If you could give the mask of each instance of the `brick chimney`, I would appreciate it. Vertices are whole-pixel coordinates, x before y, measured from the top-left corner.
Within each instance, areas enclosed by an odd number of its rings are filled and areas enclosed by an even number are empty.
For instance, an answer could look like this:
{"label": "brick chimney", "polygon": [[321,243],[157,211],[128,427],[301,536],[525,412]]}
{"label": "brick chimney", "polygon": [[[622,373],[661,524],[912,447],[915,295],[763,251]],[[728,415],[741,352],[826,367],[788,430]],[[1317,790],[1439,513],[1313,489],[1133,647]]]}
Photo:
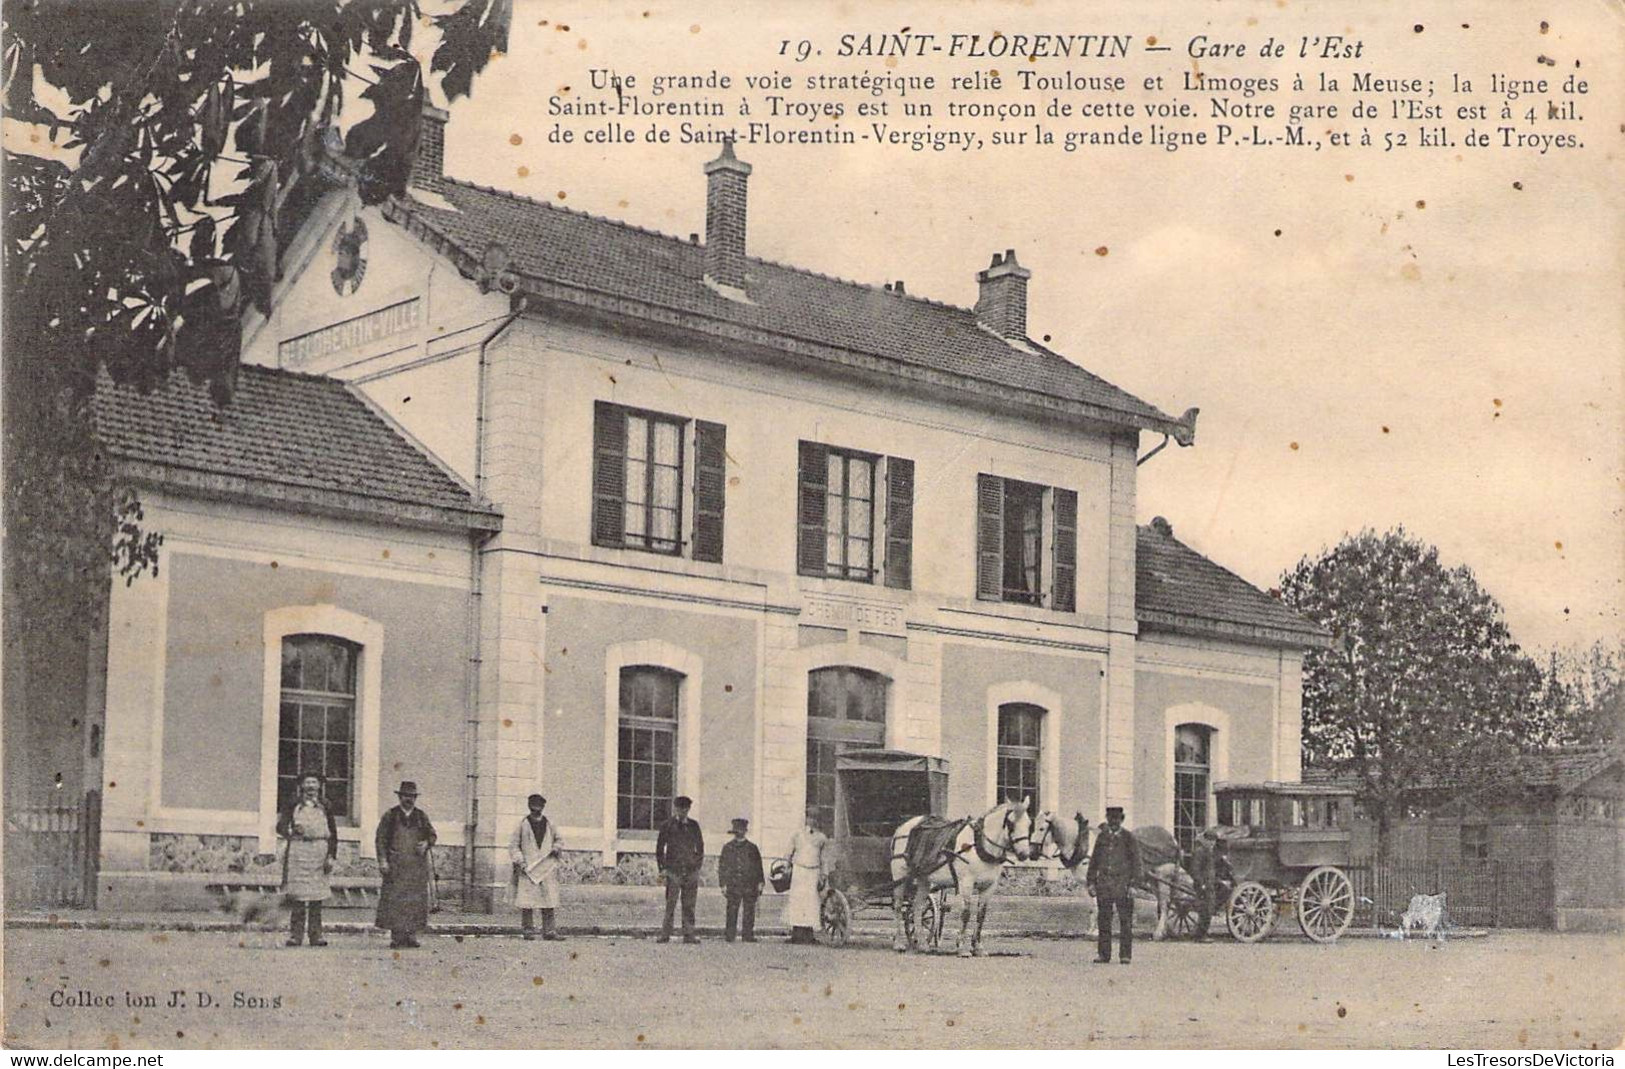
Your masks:
{"label": "brick chimney", "polygon": [[990,267],[976,274],[980,292],[974,310],[979,323],[1004,338],[1026,338],[1027,285],[1032,273],[1018,264],[1015,252],[1012,248],[1003,254],[993,253]]}
{"label": "brick chimney", "polygon": [[444,176],[444,153],[445,129],[450,113],[424,101],[419,123],[418,140],[408,185],[432,187]]}
{"label": "brick chimney", "polygon": [[707,278],[717,285],[743,290],[746,249],[747,185],[752,167],[736,158],[731,140],[724,141],[720,156],[704,165],[707,180],[705,250]]}

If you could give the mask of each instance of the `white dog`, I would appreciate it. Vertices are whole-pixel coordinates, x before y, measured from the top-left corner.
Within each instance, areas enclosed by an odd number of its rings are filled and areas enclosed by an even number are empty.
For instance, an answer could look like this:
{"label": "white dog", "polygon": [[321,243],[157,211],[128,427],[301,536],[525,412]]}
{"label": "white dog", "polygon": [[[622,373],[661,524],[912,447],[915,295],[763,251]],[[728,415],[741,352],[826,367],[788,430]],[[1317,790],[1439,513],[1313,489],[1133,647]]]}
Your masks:
{"label": "white dog", "polygon": [[1443,926],[1446,897],[1444,893],[1432,895],[1416,895],[1412,897],[1408,908],[1401,918],[1401,933],[1407,937],[1413,928],[1418,928],[1425,935],[1438,940],[1443,939]]}

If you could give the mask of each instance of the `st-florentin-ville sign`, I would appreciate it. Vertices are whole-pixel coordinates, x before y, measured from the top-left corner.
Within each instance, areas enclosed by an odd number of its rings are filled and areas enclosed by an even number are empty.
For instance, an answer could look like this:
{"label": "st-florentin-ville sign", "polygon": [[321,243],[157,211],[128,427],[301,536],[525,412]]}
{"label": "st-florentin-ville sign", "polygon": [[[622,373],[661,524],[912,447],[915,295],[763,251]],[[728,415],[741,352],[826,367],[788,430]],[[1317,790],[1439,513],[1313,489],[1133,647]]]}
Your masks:
{"label": "st-florentin-ville sign", "polygon": [[296,370],[307,366],[330,354],[363,346],[381,339],[417,328],[420,320],[420,298],[413,297],[377,310],[305,333],[281,342],[278,348],[279,366]]}
{"label": "st-florentin-ville sign", "polygon": [[903,634],[906,626],[903,609],[899,606],[880,602],[864,601],[810,594],[805,599],[800,618],[801,624],[849,628],[854,628],[873,633]]}

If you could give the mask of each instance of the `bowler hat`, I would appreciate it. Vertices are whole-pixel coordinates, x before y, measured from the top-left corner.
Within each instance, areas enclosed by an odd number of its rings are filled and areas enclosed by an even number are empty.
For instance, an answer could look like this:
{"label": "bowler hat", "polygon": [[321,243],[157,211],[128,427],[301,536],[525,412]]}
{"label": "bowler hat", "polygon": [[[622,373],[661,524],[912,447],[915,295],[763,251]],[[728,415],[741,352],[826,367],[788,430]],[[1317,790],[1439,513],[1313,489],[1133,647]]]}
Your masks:
{"label": "bowler hat", "polygon": [[545,797],[538,793],[533,793],[528,796],[527,801],[527,806],[545,806],[547,801]]}
{"label": "bowler hat", "polygon": [[748,819],[742,818],[733,818],[730,823],[733,830],[747,830],[749,825]]}
{"label": "bowler hat", "polygon": [[673,799],[673,806],[676,808],[690,808],[692,805],[692,799],[685,795],[680,795]]}
{"label": "bowler hat", "polygon": [[419,793],[418,786],[414,781],[408,780],[403,780],[395,793],[399,796],[407,796],[416,797]]}

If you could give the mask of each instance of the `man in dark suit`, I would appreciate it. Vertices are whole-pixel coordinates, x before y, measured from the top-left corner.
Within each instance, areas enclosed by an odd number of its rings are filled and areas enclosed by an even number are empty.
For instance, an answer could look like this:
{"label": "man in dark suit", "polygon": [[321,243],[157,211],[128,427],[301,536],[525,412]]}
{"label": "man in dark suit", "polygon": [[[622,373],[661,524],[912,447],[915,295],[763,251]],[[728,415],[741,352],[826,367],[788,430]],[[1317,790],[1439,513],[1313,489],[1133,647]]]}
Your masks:
{"label": "man in dark suit", "polygon": [[663,926],[658,942],[670,942],[676,908],[680,897],[682,906],[683,941],[687,944],[699,944],[695,931],[695,910],[701,867],[704,857],[703,837],[699,825],[688,816],[693,801],[685,795],[673,799],[673,814],[660,829],[656,847],[656,861],[665,881],[666,893]]}
{"label": "man in dark suit", "polygon": [[731,822],[732,839],[721,848],[718,865],[719,879],[726,897],[726,915],[725,940],[733,942],[738,931],[744,942],[755,942],[754,927],[757,902],[765,883],[761,856],[758,847],[746,838],[749,822],[744,818],[734,818]]}
{"label": "man in dark suit", "polygon": [[1119,929],[1119,961],[1125,965],[1131,962],[1133,941],[1132,931],[1133,913],[1131,889],[1140,872],[1141,859],[1137,841],[1123,825],[1124,812],[1121,806],[1111,806],[1106,809],[1107,824],[1099,831],[1090,860],[1086,880],[1088,890],[1096,898],[1098,906],[1098,944],[1097,963],[1109,963],[1111,959],[1111,932],[1113,913],[1117,914]]}

